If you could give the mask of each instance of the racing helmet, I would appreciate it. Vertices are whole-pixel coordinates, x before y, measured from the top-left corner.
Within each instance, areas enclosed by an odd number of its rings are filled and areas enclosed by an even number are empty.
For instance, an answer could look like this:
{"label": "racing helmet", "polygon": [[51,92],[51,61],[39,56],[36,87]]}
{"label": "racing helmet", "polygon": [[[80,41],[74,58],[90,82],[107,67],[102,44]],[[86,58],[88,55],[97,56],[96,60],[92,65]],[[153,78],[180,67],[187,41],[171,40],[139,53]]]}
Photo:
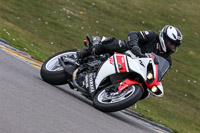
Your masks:
{"label": "racing helmet", "polygon": [[163,51],[164,52],[170,54],[171,54],[177,51],[182,42],[183,37],[181,32],[175,27],[168,25],[166,25],[161,31],[159,34],[159,39],[161,47]]}

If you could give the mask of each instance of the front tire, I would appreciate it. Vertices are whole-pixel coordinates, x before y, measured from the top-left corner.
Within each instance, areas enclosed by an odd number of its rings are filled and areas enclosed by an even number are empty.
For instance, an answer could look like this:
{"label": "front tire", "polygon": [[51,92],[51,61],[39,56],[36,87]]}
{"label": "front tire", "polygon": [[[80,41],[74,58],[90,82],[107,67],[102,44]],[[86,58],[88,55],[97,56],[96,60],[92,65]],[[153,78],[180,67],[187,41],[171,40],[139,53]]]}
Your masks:
{"label": "front tire", "polygon": [[112,97],[112,99],[109,99],[107,95],[107,93],[104,88],[98,92],[97,93],[94,97],[93,102],[94,107],[101,111],[106,112],[112,112],[122,110],[129,107],[137,102],[141,97],[143,92],[142,93],[142,88],[138,85],[132,85],[126,88],[126,89],[122,91],[120,95],[115,97]]}
{"label": "front tire", "polygon": [[67,78],[68,80],[70,76],[65,73],[64,69],[59,63],[58,58],[62,57],[60,56],[74,55],[76,54],[76,50],[67,50],[62,52],[61,52],[54,55],[48,58],[43,64],[41,68],[41,69],[40,73],[43,80],[48,83],[54,85],[60,85],[67,84]]}

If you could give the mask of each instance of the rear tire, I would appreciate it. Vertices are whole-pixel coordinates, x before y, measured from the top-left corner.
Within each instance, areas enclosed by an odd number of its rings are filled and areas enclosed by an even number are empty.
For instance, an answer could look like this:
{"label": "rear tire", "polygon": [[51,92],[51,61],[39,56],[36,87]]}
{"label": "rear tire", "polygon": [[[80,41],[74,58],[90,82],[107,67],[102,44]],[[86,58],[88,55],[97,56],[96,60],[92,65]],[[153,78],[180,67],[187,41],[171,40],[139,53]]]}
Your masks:
{"label": "rear tire", "polygon": [[128,86],[130,87],[134,86],[135,88],[134,92],[129,96],[121,101],[117,102],[112,102],[114,103],[110,102],[111,103],[107,102],[102,102],[104,101],[100,99],[105,91],[104,89],[103,89],[98,92],[97,93],[94,97],[93,102],[94,107],[101,111],[106,112],[112,112],[122,110],[129,107],[137,102],[141,97],[143,92],[142,93],[142,88],[138,85],[130,85],[132,86]]}
{"label": "rear tire", "polygon": [[[55,64],[58,63],[58,59],[56,63],[56,59],[57,59],[62,56],[64,55],[71,54],[75,54],[76,52],[76,50],[67,50],[62,52],[61,52],[54,55],[47,59],[43,64],[41,68],[41,69],[40,73],[43,80],[48,83],[54,85],[60,85],[67,84],[67,78],[68,80],[71,76],[72,75],[67,75],[65,71],[61,67],[60,65],[60,70],[55,70],[55,71],[50,69],[49,66],[49,65],[52,61],[54,63],[55,61]],[[52,65],[54,65],[53,63]]]}

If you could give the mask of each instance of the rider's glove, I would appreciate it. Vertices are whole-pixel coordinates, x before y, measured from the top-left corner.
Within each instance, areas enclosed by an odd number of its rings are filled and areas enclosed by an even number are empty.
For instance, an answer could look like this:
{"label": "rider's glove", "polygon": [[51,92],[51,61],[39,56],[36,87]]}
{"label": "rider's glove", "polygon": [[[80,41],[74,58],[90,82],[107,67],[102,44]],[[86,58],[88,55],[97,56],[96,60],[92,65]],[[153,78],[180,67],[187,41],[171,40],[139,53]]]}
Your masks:
{"label": "rider's glove", "polygon": [[137,56],[141,56],[142,55],[140,47],[136,46],[133,46],[131,49],[132,53]]}

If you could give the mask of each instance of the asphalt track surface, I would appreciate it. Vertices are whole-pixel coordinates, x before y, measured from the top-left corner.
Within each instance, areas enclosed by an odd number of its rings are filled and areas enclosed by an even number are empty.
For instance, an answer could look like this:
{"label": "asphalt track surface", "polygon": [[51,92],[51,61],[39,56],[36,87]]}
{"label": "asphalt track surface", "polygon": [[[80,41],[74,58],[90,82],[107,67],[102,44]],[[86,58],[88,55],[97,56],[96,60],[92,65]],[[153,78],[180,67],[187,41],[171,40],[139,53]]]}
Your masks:
{"label": "asphalt track surface", "polygon": [[157,131],[146,127],[135,120],[127,116],[120,112],[108,113],[104,113],[97,110],[92,106],[92,102],[86,99],[77,92],[68,88],[68,86],[53,86],[42,81],[40,74],[40,70],[22,61],[0,49],[0,133],[153,133]]}

